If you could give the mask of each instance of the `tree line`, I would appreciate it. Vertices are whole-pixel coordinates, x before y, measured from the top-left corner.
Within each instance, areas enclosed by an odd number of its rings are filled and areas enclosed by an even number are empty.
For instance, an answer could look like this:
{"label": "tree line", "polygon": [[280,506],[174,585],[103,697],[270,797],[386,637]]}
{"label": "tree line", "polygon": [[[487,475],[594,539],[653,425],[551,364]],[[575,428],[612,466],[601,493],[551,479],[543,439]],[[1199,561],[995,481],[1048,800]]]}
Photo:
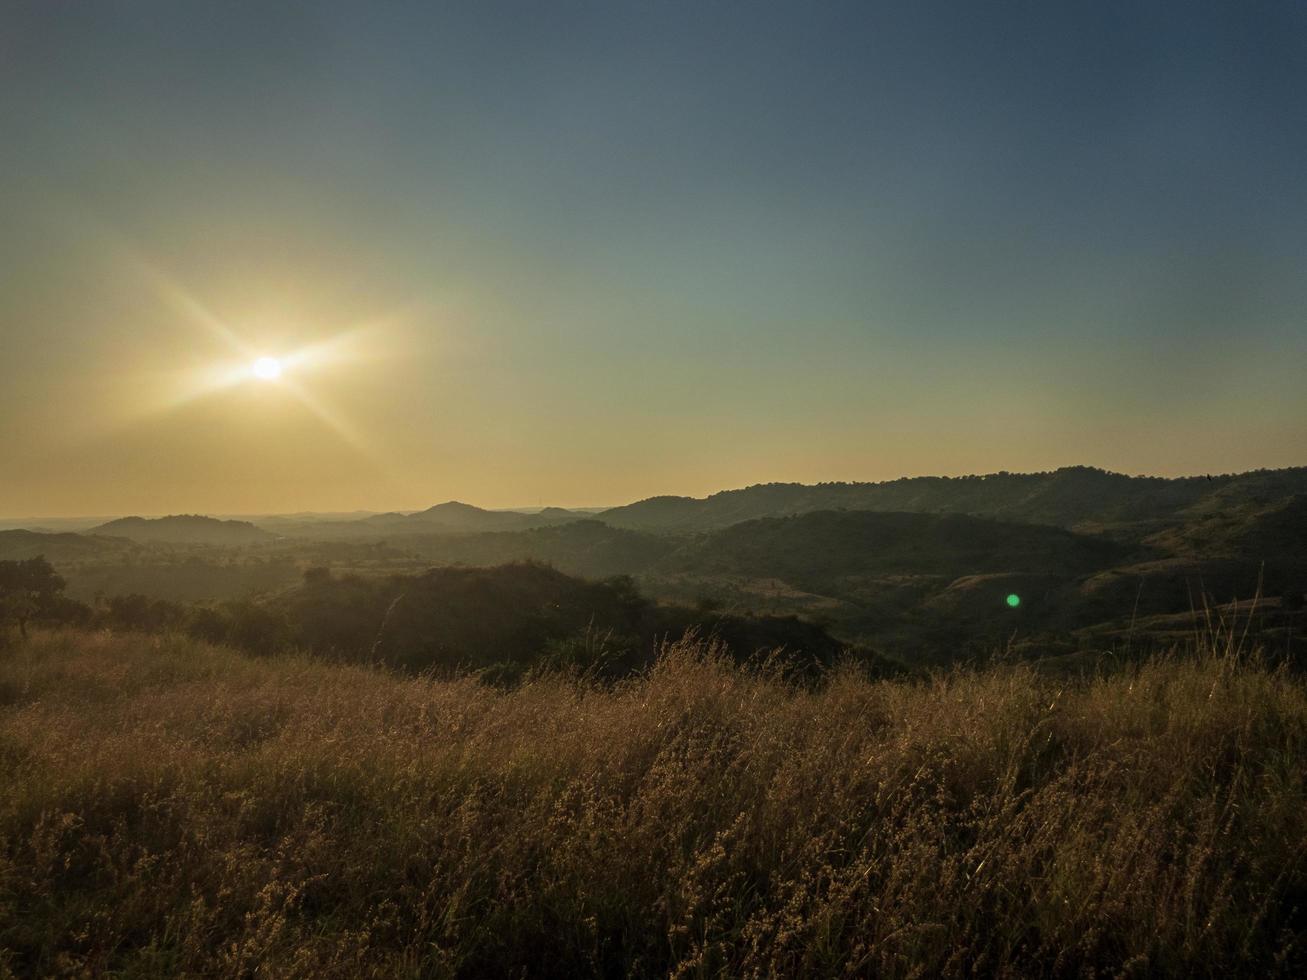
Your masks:
{"label": "tree line", "polygon": [[445,676],[474,670],[490,680],[512,682],[537,668],[575,669],[606,677],[622,677],[654,662],[659,644],[692,631],[719,639],[741,659],[779,650],[797,672],[831,665],[847,655],[857,656],[880,673],[893,672],[888,663],[865,651],[851,651],[821,626],[792,616],[752,616],[722,612],[706,601],[694,606],[659,604],[642,595],[629,575],[589,581],[528,561],[489,567],[441,567],[414,575],[337,575],[322,567],[308,568],[297,586],[275,594],[219,602],[181,603],[139,594],[105,597],[92,607],[63,595],[65,583],[42,557],[21,562],[0,562],[0,609],[9,633],[25,639],[30,623],[79,626],[117,631],[176,632],[261,655],[294,648],[335,660],[378,663],[410,672],[434,672]]}

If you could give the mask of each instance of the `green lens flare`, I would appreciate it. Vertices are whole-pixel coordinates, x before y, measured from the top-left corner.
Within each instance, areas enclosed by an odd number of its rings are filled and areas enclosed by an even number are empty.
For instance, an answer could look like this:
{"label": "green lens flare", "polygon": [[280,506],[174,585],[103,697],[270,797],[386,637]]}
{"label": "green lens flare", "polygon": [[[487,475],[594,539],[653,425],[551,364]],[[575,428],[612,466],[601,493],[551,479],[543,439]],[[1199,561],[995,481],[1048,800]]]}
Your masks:
{"label": "green lens flare", "polygon": [[1006,602],[1009,607],[1015,608],[1019,606],[1021,602],[1020,596],[1014,593],[1008,595],[1006,598]]}

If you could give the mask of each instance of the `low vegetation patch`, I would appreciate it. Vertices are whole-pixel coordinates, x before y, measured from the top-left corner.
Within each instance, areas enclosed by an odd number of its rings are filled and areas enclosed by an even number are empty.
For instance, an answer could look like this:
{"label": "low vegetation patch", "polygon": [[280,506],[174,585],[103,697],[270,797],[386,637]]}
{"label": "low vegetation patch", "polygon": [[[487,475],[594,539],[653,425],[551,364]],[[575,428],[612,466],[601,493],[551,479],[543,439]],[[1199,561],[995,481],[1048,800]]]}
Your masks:
{"label": "low vegetation patch", "polygon": [[647,672],[606,684],[570,672],[536,673],[509,690],[462,678],[411,677],[293,654],[253,657],[184,636],[41,630],[0,658],[0,975],[519,976],[881,976],[1300,975],[1307,963],[1307,690],[1301,677],[1232,655],[1168,656],[1079,680],[1057,680],[1020,665],[949,671],[925,680],[873,680],[854,667],[832,670],[818,686],[737,665],[715,646],[692,640],[670,645]]}

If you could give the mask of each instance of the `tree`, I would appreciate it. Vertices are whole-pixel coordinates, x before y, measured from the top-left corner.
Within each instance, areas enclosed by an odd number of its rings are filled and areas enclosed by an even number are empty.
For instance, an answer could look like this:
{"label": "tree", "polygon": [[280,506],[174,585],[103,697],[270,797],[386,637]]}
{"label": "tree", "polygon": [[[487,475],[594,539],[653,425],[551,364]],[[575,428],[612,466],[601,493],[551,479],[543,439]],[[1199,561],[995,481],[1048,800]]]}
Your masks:
{"label": "tree", "polygon": [[31,559],[14,561],[0,561],[0,624],[16,623],[23,639],[27,639],[27,625],[30,620],[57,609],[66,583],[42,555]]}

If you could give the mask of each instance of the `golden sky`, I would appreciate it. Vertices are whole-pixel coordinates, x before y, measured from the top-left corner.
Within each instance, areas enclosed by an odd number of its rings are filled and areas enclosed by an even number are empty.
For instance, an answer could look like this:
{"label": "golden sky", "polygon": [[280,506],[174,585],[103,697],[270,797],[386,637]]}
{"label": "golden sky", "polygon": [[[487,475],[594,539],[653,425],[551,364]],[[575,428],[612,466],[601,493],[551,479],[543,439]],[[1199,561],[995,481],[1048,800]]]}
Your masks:
{"label": "golden sky", "polygon": [[[493,4],[461,10],[317,4],[304,7],[19,5],[0,47],[0,517],[419,508],[452,498],[487,506],[607,505],[661,493],[700,494],[763,481],[882,480],[904,475],[1041,470],[1076,464],[1164,476],[1307,463],[1307,276],[1306,132],[1295,96],[1307,81],[1302,17],[1268,7],[1242,13],[1236,31],[1216,9],[1185,13],[1183,30],[1135,9],[980,13],[968,4],[923,13],[914,5],[558,4]],[[258,356],[284,358],[282,377],[265,382],[248,371]]]}

